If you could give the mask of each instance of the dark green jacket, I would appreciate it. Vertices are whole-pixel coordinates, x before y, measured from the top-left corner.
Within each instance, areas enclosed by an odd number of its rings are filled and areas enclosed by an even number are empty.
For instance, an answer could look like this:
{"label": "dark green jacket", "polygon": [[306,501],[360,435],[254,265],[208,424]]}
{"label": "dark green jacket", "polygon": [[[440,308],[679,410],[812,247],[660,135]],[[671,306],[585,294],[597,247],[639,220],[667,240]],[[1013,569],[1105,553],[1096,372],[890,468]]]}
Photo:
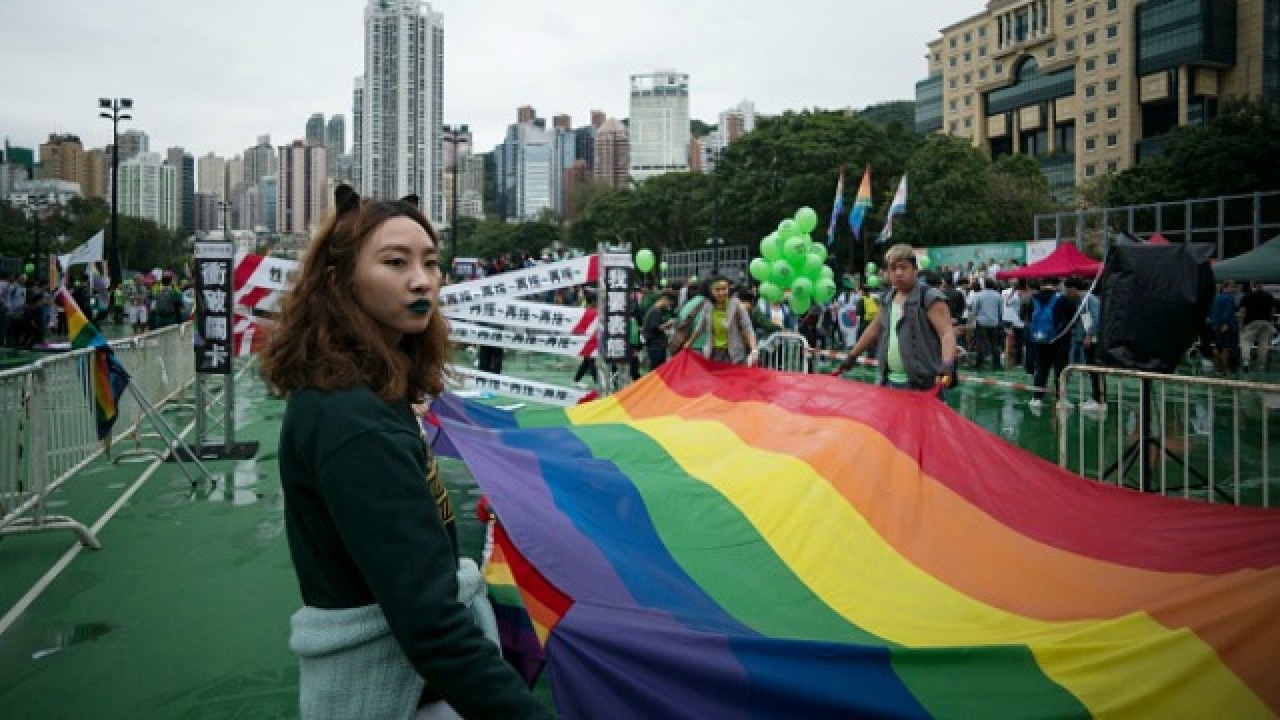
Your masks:
{"label": "dark green jacket", "polygon": [[457,600],[457,557],[427,484],[428,452],[409,402],[387,403],[364,386],[329,392],[305,389],[291,393],[280,433],[279,461],[285,500],[286,534],[305,605],[327,609],[380,605],[393,634],[407,658],[427,684],[465,718],[544,718],[553,716],[533,695],[473,622],[470,612]]}

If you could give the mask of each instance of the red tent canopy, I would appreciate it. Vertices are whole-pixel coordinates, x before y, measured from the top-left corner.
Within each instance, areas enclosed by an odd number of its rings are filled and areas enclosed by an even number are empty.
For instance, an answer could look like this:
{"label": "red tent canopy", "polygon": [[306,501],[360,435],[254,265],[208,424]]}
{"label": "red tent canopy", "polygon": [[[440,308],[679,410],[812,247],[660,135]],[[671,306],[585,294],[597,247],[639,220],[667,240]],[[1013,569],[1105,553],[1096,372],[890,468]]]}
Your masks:
{"label": "red tent canopy", "polygon": [[1092,259],[1085,255],[1071,243],[1062,243],[1050,255],[1040,261],[1024,267],[997,273],[997,279],[1040,278],[1052,277],[1093,276],[1102,268],[1102,263]]}

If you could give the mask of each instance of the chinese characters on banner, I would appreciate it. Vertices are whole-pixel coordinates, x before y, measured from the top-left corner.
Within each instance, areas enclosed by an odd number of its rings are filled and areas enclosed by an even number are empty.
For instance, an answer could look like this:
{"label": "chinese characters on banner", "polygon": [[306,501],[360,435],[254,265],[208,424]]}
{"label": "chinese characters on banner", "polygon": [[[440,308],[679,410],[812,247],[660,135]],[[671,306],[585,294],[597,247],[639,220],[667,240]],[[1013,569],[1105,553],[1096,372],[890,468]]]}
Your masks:
{"label": "chinese characters on banner", "polygon": [[602,339],[601,356],[608,362],[626,361],[629,352],[628,313],[629,300],[632,292],[632,260],[629,253],[604,253],[602,259],[602,268],[604,297],[601,305]]}
{"label": "chinese characters on banner", "polygon": [[220,242],[197,242],[195,249],[196,309],[195,359],[197,372],[203,374],[230,374],[232,370],[232,263],[234,257],[233,244]]}

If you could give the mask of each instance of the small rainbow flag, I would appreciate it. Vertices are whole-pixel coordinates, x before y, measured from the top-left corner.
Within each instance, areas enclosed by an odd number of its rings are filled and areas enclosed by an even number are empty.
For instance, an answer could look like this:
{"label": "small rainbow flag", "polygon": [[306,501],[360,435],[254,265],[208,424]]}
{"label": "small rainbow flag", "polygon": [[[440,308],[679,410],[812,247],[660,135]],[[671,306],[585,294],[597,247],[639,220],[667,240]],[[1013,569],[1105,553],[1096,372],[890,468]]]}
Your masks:
{"label": "small rainbow flag", "polygon": [[117,404],[131,377],[115,356],[110,346],[100,332],[85,316],[64,285],[59,285],[55,298],[65,316],[72,349],[95,348],[91,378],[98,437],[101,441],[107,438],[117,418]]}
{"label": "small rainbow flag", "polygon": [[[1153,496],[1090,482],[1000,440],[926,394],[861,385],[831,378],[724,365],[685,352],[618,394],[570,409],[526,410],[489,424],[484,413],[438,411],[442,426],[472,471],[518,551],[544,586],[511,573],[545,642],[548,680],[562,717],[848,718],[855,717],[1271,717],[1280,712],[1280,514],[1273,510],[1217,505]],[[533,606],[530,596],[558,599],[558,605]]]}
{"label": "small rainbow flag", "polygon": [[854,205],[850,212],[849,221],[857,241],[861,242],[861,231],[866,215],[872,204],[870,166],[866,165]]}
{"label": "small rainbow flag", "polygon": [[840,171],[833,203],[833,208],[829,224],[827,246],[831,246],[834,240],[838,219],[843,212],[844,204],[844,184],[845,168],[842,164]]}

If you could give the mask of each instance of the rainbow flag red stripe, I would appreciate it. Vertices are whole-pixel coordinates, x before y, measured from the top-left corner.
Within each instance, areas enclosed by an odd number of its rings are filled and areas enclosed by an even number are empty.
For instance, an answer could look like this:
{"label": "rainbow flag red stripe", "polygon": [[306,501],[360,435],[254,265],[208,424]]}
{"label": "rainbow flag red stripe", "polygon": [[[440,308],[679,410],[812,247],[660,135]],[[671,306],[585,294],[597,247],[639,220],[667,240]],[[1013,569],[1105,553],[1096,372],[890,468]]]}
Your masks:
{"label": "rainbow flag red stripe", "polygon": [[1167,499],[1089,482],[999,440],[930,397],[818,377],[720,365],[686,352],[617,395],[571,409],[524,412],[495,421],[486,413],[440,411],[442,428],[471,469],[521,554],[563,601],[547,627],[547,671],[559,710],[566,717],[788,717],[990,717],[1270,717],[1280,711],[1280,615],[1280,513]]}

